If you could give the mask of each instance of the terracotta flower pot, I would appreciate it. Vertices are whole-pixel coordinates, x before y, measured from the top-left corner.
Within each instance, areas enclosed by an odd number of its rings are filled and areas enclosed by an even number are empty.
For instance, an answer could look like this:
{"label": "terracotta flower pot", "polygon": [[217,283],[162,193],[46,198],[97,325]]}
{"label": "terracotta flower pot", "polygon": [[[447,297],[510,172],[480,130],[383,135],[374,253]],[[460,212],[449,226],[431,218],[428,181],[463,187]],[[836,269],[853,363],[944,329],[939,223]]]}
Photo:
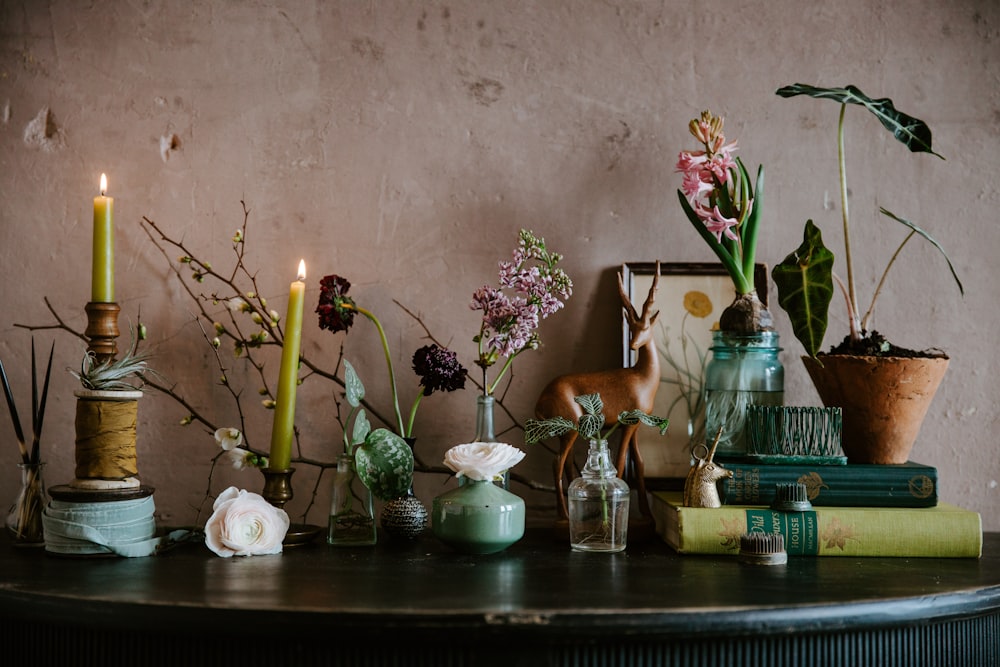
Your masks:
{"label": "terracotta flower pot", "polygon": [[822,366],[813,358],[803,357],[804,364],[824,404],[828,407],[841,407],[843,411],[842,448],[851,463],[899,464],[907,462],[924,417],[948,366],[948,357],[919,358],[834,355],[821,355]]}

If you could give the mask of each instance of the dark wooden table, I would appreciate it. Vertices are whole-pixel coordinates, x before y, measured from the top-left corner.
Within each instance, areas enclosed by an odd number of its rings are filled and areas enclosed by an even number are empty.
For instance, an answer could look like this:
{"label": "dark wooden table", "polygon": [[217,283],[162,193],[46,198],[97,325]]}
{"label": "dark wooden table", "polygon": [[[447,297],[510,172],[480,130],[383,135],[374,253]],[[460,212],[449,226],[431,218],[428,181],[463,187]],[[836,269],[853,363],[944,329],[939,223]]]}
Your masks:
{"label": "dark wooden table", "polygon": [[289,550],[279,556],[221,559],[199,544],[185,544],[159,556],[141,559],[71,559],[11,547],[5,536],[0,539],[0,665],[352,665],[744,665],[1000,665],[1000,534],[986,535],[983,559],[793,558],[783,567],[746,566],[732,558],[680,556],[656,540],[616,555],[576,553],[538,527],[504,553],[473,557],[453,552],[428,536],[411,543],[387,542],[373,548],[341,550],[320,543]]}

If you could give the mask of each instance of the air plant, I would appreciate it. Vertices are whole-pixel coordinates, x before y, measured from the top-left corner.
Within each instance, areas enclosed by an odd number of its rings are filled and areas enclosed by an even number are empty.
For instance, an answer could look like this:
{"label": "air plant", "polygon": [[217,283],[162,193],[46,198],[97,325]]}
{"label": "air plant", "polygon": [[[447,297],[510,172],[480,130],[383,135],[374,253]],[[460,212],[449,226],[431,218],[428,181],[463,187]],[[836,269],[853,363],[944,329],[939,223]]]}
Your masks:
{"label": "air plant", "polygon": [[137,352],[139,339],[136,335],[134,330],[130,327],[130,344],[126,353],[119,359],[109,359],[99,362],[95,354],[91,351],[86,352],[82,360],[79,373],[70,369],[71,374],[79,380],[84,388],[88,390],[105,391],[133,391],[142,389],[125,380],[131,377],[141,378],[144,372],[154,372],[146,366],[150,355],[144,352]]}

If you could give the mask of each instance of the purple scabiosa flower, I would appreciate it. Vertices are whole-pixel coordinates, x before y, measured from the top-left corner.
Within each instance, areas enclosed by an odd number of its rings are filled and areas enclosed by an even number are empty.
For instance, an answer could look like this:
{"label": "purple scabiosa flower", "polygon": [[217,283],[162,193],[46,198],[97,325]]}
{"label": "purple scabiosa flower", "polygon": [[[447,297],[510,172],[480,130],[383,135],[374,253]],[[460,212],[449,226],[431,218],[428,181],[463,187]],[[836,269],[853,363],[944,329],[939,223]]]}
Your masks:
{"label": "purple scabiosa flower", "polygon": [[449,392],[464,388],[468,371],[459,362],[455,353],[445,348],[433,344],[417,349],[412,358],[413,370],[419,376],[424,396],[429,396],[436,390]]}

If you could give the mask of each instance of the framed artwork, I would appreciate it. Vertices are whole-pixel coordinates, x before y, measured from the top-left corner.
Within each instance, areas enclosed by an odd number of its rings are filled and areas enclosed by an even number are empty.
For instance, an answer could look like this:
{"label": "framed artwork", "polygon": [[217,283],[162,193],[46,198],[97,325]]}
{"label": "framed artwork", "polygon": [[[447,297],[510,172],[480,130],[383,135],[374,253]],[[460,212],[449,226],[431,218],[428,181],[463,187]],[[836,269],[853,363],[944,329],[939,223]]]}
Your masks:
{"label": "framed artwork", "polygon": [[[660,311],[654,338],[659,357],[661,382],[658,388],[653,415],[669,417],[670,423],[667,435],[660,436],[648,430],[639,429],[638,442],[645,466],[645,474],[648,479],[683,479],[690,467],[692,447],[705,441],[702,387],[705,368],[709,360],[713,329],[717,328],[722,311],[731,304],[735,296],[732,281],[721,263],[661,263],[655,309]],[[655,262],[631,262],[622,265],[622,276],[627,295],[639,312],[652,284],[655,270]],[[759,299],[767,306],[767,266],[757,263],[754,277]],[[629,349],[629,329],[623,318],[623,367],[630,367],[635,363],[636,353]]]}

